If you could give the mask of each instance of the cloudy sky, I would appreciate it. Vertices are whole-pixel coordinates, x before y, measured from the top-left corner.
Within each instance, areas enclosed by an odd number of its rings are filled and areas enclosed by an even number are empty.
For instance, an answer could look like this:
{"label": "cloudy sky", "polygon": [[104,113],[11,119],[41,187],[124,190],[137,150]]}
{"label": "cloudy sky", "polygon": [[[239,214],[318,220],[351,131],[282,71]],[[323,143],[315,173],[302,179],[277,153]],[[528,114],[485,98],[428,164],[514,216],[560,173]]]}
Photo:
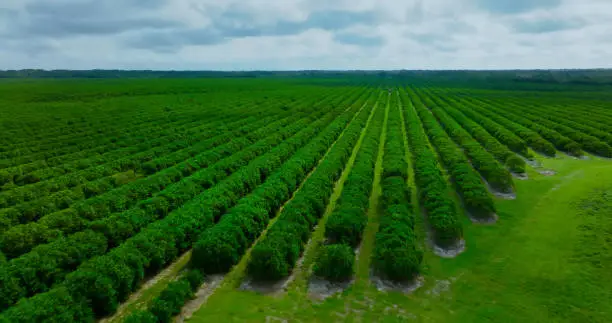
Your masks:
{"label": "cloudy sky", "polygon": [[579,68],[612,67],[612,0],[0,0],[0,69],[42,68],[87,69],[97,68],[140,69],[235,70],[269,69],[276,70],[307,69],[493,69],[528,68]]}

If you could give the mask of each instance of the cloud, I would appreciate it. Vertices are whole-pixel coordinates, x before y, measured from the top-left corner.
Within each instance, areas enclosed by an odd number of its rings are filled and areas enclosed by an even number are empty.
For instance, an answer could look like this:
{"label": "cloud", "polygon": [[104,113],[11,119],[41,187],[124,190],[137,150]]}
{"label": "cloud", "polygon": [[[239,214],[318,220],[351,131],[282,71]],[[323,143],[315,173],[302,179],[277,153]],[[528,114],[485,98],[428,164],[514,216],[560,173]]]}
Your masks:
{"label": "cloud", "polygon": [[562,0],[475,0],[480,9],[488,11],[497,14],[513,14],[527,12],[537,9],[546,8],[552,8],[560,5]]}
{"label": "cloud", "polygon": [[612,32],[612,0],[455,0],[377,0],[197,0],[2,0],[0,7],[0,68],[50,68],[251,69],[358,69],[538,68],[605,67],[612,64],[608,59],[612,46],[607,40]]}
{"label": "cloud", "polygon": [[[176,28],[168,30],[153,30],[140,33],[127,38],[125,44],[134,48],[159,50],[166,52],[176,51],[185,46],[217,44],[227,42],[233,39],[248,37],[279,36],[296,35],[311,29],[318,29],[332,31],[336,31],[357,25],[370,25],[375,24],[377,18],[373,12],[331,11],[315,11],[308,14],[304,20],[292,21],[281,19],[272,23],[266,22],[258,22],[255,15],[242,9],[222,11],[211,18],[212,23],[204,27],[194,28]],[[338,35],[340,42],[349,43],[351,35],[347,34]],[[358,35],[353,37],[354,42],[358,37],[366,38]]]}
{"label": "cloud", "polygon": [[334,35],[334,40],[339,43],[354,45],[362,47],[376,47],[384,45],[384,38],[380,36],[375,36],[363,35],[356,33],[352,33],[349,32],[345,33],[338,33]]}
{"label": "cloud", "polygon": [[586,25],[586,23],[582,21],[574,20],[561,20],[552,18],[554,19],[544,19],[533,21],[525,21],[521,20],[514,23],[512,27],[516,32],[523,33],[531,33],[535,34],[555,32],[567,30],[572,29],[580,28]]}
{"label": "cloud", "polygon": [[36,1],[26,3],[23,9],[23,14],[27,19],[17,20],[14,34],[18,36],[34,37],[38,36],[55,37],[70,37],[76,35],[86,35],[113,34],[142,29],[160,29],[179,26],[180,22],[167,19],[158,16],[155,10],[166,4],[166,0],[153,0],[149,1],[135,0],[119,1],[115,0],[105,1],[96,1],[90,0],[84,1]]}

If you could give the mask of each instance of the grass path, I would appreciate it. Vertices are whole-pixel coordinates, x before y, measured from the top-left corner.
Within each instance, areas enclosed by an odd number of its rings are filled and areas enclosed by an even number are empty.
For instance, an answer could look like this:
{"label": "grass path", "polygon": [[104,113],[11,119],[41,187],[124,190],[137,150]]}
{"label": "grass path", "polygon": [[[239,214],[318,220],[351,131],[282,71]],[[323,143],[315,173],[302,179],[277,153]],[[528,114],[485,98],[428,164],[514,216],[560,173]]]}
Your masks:
{"label": "grass path", "polygon": [[389,94],[385,108],[385,112],[382,130],[380,135],[378,152],[374,172],[373,185],[369,201],[369,205],[367,214],[368,220],[363,236],[362,242],[359,251],[359,256],[356,262],[355,285],[357,289],[370,283],[370,271],[371,257],[374,247],[376,231],[378,231],[381,211],[379,206],[379,202],[382,191],[381,185],[382,167],[384,155],[384,150],[386,138],[387,127],[390,105],[390,98],[391,94]]}
{"label": "grass path", "polygon": [[336,183],[325,212],[315,229],[305,249],[301,266],[296,267],[292,284],[289,287],[289,292],[299,295],[303,298],[307,296],[308,280],[312,272],[312,267],[319,251],[325,238],[325,225],[337,202],[340,197],[346,180],[351,171],[356,159],[357,154],[365,136],[366,132],[375,113],[380,104],[376,102],[355,146],[349,159],[340,177]]}
{"label": "grass path", "polygon": [[413,207],[412,211],[413,211],[415,222],[415,233],[417,237],[416,241],[421,242],[424,250],[427,248],[424,242],[427,238],[427,230],[424,216],[420,215],[425,213],[420,207],[418,191],[415,180],[415,172],[413,166],[414,162],[413,161],[410,145],[408,138],[406,127],[404,111],[405,108],[401,103],[399,96],[399,92],[395,92],[398,97],[397,100],[397,109],[399,109],[399,113],[401,124],[401,129],[405,151],[405,156],[408,167],[408,173],[407,186],[409,187],[411,194],[411,203]]}

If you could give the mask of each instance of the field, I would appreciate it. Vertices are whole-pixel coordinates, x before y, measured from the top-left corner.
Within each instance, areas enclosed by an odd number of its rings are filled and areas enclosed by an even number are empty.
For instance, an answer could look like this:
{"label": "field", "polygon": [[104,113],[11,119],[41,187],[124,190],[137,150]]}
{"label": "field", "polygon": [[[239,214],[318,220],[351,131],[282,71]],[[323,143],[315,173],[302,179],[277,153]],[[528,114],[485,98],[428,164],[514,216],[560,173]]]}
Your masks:
{"label": "field", "polygon": [[51,79],[0,79],[0,322],[417,322],[607,322],[612,312],[612,178],[612,97],[606,84],[521,83],[514,86],[511,80],[462,81],[436,76],[399,77],[383,75],[296,77],[267,75],[262,77]]}

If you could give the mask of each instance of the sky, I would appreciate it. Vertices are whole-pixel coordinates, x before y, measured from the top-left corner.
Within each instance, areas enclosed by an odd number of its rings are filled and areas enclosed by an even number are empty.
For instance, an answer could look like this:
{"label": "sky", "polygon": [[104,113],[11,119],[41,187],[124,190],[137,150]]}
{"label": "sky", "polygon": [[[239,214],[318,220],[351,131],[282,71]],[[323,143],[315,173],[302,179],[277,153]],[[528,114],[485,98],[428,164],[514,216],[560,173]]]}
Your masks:
{"label": "sky", "polygon": [[293,70],[314,69],[335,70],[358,69],[498,69],[595,68],[612,67],[612,0],[280,0],[0,0],[0,69],[143,69],[166,70]]}

